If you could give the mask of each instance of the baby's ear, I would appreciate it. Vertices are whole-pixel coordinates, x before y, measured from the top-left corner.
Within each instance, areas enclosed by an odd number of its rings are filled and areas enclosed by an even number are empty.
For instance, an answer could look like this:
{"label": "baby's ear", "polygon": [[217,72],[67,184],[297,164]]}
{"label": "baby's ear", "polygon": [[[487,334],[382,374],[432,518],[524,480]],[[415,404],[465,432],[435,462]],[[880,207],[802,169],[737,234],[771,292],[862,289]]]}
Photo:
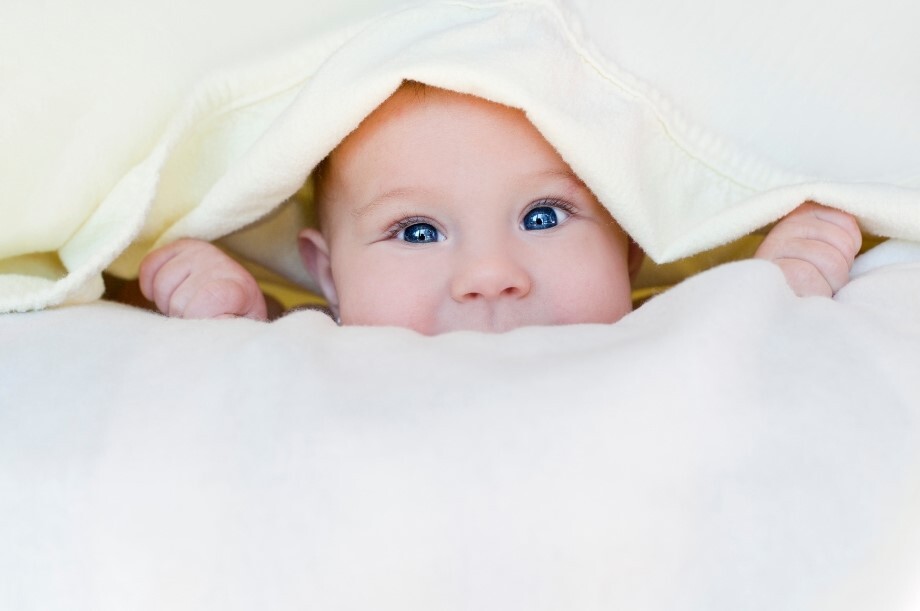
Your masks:
{"label": "baby's ear", "polygon": [[331,262],[328,245],[324,237],[316,228],[306,228],[301,231],[298,237],[298,246],[302,262],[306,270],[317,282],[333,313],[338,317],[338,298],[331,270]]}
{"label": "baby's ear", "polygon": [[646,256],[642,248],[631,238],[629,238],[628,251],[628,268],[630,280],[634,280],[638,273]]}

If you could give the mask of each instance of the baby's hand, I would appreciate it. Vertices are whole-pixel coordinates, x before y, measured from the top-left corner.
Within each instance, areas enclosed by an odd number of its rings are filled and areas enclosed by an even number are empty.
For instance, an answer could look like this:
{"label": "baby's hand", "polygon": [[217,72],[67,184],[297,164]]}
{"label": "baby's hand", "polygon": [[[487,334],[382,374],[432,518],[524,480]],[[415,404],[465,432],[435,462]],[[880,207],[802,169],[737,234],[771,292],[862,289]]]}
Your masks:
{"label": "baby's hand", "polygon": [[146,298],[154,302],[159,310],[166,315],[184,318],[214,318],[239,316],[260,320],[267,320],[265,299],[253,276],[239,264],[216,247],[204,241],[183,239],[151,252],[142,262],[139,274],[140,289]]}
{"label": "baby's hand", "polygon": [[756,252],[755,257],[772,261],[779,265],[793,291],[800,296],[831,296],[848,282],[850,269],[861,245],[862,237],[855,218],[850,214],[811,202],[806,202],[779,221],[768,234]]}

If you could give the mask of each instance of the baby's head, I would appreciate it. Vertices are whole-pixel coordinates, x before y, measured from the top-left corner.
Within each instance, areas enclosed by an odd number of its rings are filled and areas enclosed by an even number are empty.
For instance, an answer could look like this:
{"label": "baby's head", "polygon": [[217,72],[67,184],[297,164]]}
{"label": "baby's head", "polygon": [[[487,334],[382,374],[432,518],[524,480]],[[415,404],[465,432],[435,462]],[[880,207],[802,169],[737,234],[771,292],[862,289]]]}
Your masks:
{"label": "baby's head", "polygon": [[300,236],[301,257],[343,324],[404,326],[428,335],[457,330],[503,331],[526,325],[614,322],[631,310],[630,277],[641,261],[641,252],[554,149],[519,110],[471,96],[408,82],[376,109],[324,161],[315,176],[320,229],[305,229]]}

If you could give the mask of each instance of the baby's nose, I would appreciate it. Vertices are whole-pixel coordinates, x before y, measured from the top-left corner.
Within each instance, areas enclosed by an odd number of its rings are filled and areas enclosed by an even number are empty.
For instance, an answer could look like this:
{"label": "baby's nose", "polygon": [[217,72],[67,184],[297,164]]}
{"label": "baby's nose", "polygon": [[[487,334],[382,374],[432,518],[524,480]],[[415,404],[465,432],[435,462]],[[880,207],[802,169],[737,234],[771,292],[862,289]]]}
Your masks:
{"label": "baby's nose", "polygon": [[479,300],[492,301],[505,298],[518,299],[525,297],[530,293],[532,286],[531,276],[525,268],[505,253],[497,252],[485,257],[466,260],[454,276],[451,283],[451,293],[454,300],[461,303]]}

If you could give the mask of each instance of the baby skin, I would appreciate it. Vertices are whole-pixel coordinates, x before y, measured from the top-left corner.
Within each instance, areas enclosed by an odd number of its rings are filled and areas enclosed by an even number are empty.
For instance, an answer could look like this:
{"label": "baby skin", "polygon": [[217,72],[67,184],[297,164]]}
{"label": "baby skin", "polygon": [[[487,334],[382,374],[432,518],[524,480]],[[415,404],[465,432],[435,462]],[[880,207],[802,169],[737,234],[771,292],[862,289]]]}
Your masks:
{"label": "baby skin", "polygon": [[[428,335],[458,330],[501,332],[521,326],[616,322],[631,310],[631,282],[644,256],[599,201],[520,111],[471,96],[428,87],[403,85],[334,150],[324,164],[316,187],[320,227],[302,230],[298,241],[303,264],[318,282],[334,314],[343,325],[381,325],[406,327]],[[266,301],[250,273],[214,246],[197,240],[181,240],[153,252],[141,263],[139,288],[164,314],[188,318],[245,317],[266,320]],[[754,256],[775,262],[799,296],[831,296],[848,281],[850,268],[861,245],[861,233],[853,216],[809,201],[776,223]]]}

